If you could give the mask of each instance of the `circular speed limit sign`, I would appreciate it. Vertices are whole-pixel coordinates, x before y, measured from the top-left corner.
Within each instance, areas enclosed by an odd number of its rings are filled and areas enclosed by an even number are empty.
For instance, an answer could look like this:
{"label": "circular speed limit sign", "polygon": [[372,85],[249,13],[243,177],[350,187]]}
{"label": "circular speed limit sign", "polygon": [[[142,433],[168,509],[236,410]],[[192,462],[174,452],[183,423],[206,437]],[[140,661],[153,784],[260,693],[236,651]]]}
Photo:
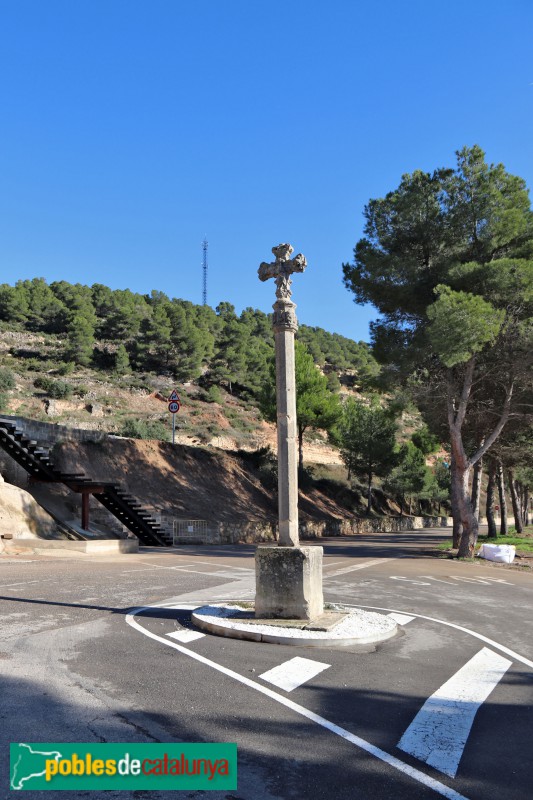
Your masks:
{"label": "circular speed limit sign", "polygon": [[170,413],[174,414],[178,412],[180,408],[180,406],[179,402],[175,401],[171,401],[168,405],[168,409]]}

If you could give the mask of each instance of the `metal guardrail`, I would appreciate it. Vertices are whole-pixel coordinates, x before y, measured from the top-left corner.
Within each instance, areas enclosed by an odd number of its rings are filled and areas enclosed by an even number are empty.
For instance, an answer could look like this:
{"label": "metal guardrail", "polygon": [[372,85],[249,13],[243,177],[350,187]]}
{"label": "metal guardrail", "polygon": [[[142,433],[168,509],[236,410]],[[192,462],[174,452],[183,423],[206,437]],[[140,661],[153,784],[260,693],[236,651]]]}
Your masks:
{"label": "metal guardrail", "polygon": [[173,544],[196,543],[200,543],[204,544],[213,543],[219,540],[219,536],[218,532],[209,528],[209,523],[205,520],[181,520],[173,519],[172,524]]}

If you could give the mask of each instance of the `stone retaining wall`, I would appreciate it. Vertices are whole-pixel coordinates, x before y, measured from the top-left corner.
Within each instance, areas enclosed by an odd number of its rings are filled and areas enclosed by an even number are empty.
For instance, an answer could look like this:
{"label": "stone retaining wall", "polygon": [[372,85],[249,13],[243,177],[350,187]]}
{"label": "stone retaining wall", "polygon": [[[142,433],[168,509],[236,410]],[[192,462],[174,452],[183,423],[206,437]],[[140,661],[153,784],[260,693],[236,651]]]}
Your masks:
{"label": "stone retaining wall", "polygon": [[[336,519],[317,521],[304,521],[299,523],[299,535],[302,540],[370,533],[410,531],[434,527],[451,527],[453,519],[445,517],[409,517],[355,518],[343,520]],[[204,536],[183,535],[178,539],[178,543],[189,543],[222,544],[272,542],[277,541],[277,523],[261,522],[225,522],[210,525]],[[164,525],[172,530],[172,518],[164,515],[158,517]]]}
{"label": "stone retaining wall", "polygon": [[25,435],[30,438],[45,446],[52,447],[57,441],[98,442],[104,441],[107,437],[107,433],[102,431],[69,427],[63,425],[50,423],[40,422],[27,418],[15,415],[2,414],[2,417],[11,420],[24,431]]}

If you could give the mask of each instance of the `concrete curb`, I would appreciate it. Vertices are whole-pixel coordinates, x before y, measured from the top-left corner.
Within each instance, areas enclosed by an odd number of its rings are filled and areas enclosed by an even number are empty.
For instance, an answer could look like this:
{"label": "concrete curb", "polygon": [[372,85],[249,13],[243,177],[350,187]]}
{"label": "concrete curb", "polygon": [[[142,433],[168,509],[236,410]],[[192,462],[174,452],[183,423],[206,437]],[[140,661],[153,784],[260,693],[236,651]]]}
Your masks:
{"label": "concrete curb", "polygon": [[[268,625],[269,631],[251,630],[247,628],[246,622],[237,623],[229,612],[226,619],[231,620],[231,627],[220,622],[213,621],[212,616],[213,607],[222,610],[229,607],[225,604],[221,603],[197,608],[191,614],[191,620],[195,626],[211,634],[228,638],[273,644],[277,644],[323,648],[334,648],[374,644],[389,640],[398,634],[398,626],[395,621],[383,615],[376,614],[372,615],[389,621],[388,630],[379,629],[377,625],[373,628],[367,624],[360,635],[353,635],[353,631],[342,637],[329,636],[321,632],[309,632],[308,636],[290,636],[290,629],[274,625]],[[207,614],[207,610],[211,610],[211,614]]]}
{"label": "concrete curb", "polygon": [[118,540],[114,539],[105,539],[81,541],[76,541],[63,539],[59,540],[48,540],[37,538],[20,538],[18,539],[4,540],[6,553],[13,552],[20,550],[42,555],[52,554],[57,555],[61,552],[66,551],[70,554],[114,555],[118,554],[139,553],[139,543],[137,539]]}

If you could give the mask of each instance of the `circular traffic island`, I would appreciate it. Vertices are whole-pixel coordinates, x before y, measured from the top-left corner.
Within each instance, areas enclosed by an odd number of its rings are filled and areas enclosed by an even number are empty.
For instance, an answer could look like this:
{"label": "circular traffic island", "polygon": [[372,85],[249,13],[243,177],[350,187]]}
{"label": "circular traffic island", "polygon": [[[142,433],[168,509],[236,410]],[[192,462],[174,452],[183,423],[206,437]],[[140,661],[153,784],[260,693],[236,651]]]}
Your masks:
{"label": "circular traffic island", "polygon": [[328,606],[321,616],[313,620],[279,619],[257,619],[255,615],[253,603],[226,602],[210,604],[195,609],[190,616],[194,625],[206,632],[220,636],[266,643],[318,647],[340,647],[377,644],[398,635],[398,626],[395,620],[385,615],[359,609],[346,609],[341,606]]}

